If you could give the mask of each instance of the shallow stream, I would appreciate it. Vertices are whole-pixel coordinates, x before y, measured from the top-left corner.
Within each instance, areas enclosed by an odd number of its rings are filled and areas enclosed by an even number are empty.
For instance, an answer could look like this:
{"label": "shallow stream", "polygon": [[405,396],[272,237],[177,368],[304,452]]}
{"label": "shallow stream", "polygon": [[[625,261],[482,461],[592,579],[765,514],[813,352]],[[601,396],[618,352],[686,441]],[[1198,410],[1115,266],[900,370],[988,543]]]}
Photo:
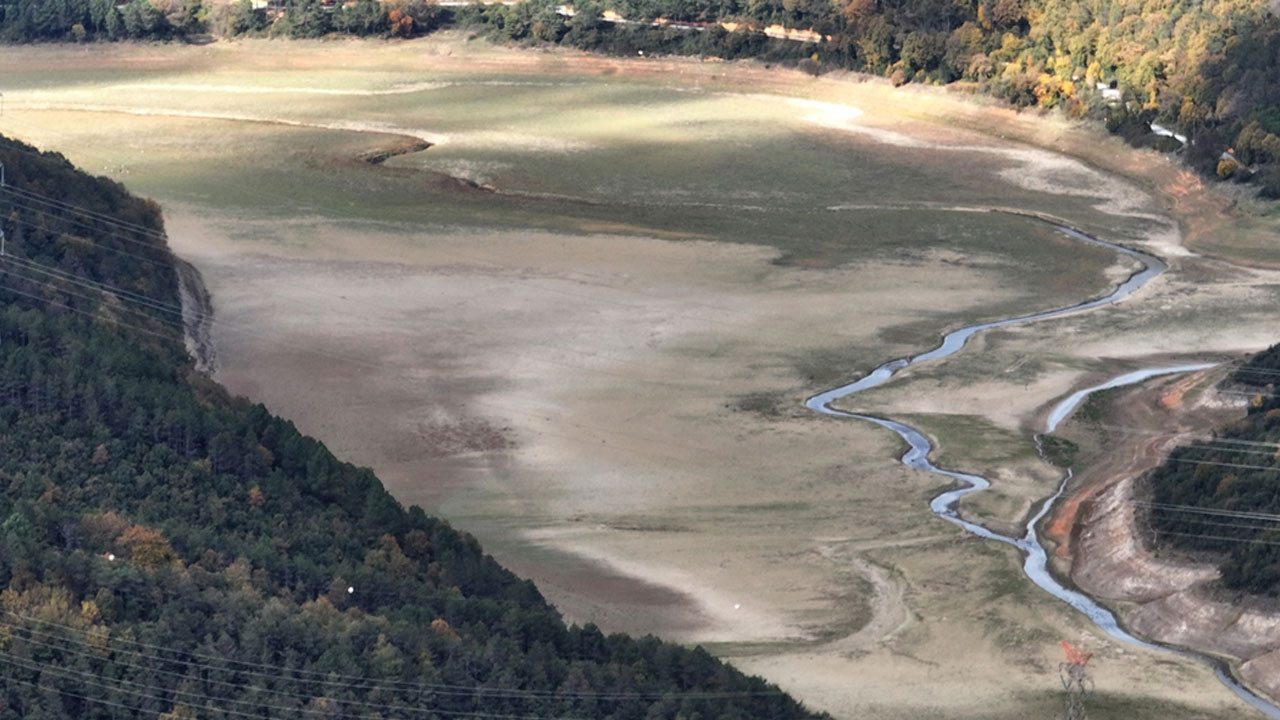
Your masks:
{"label": "shallow stream", "polygon": [[[1024,556],[1023,570],[1032,582],[1090,618],[1104,632],[1125,643],[1149,649],[1196,657],[1213,665],[1220,680],[1244,700],[1270,718],[1280,720],[1280,708],[1236,682],[1222,662],[1201,653],[1151,643],[1131,635],[1120,626],[1114,614],[1088,596],[1059,582],[1047,568],[1047,553],[1039,541],[1036,527],[1065,489],[1071,477],[1070,470],[1056,491],[1027,522],[1022,537],[1007,536],[960,517],[956,507],[961,497],[990,488],[990,481],[979,475],[938,467],[927,458],[934,446],[921,431],[891,419],[845,411],[832,407],[833,402],[884,384],[906,367],[947,357],[959,351],[973,335],[985,330],[1048,319],[1109,305],[1131,295],[1168,268],[1158,257],[1096,239],[1062,225],[1050,223],[1059,231],[1083,243],[1107,247],[1144,265],[1107,295],[1066,307],[967,326],[946,334],[939,346],[922,354],[888,361],[858,380],[811,397],[805,402],[807,408],[827,415],[869,422],[897,433],[910,447],[900,460],[909,467],[950,478],[960,485],[933,498],[929,504],[934,514],[981,537],[1015,546]],[[1208,369],[1212,363],[1140,369],[1117,377],[1105,383],[1076,392],[1059,403],[1051,412],[1044,432],[1051,432],[1077,405],[1093,392],[1138,383],[1157,376]]]}

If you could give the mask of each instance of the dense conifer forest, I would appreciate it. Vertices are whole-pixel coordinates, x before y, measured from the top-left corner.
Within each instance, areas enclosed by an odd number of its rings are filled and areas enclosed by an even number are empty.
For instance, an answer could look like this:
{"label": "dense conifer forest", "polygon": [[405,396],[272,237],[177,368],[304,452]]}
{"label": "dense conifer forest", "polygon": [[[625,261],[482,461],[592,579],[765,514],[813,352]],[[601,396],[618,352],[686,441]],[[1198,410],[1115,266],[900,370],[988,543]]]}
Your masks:
{"label": "dense conifer forest", "polygon": [[470,537],[416,508],[402,509],[369,470],[349,465],[260,406],[230,396],[195,369],[183,346],[178,277],[157,206],[129,196],[120,185],[78,172],[59,156],[0,138],[5,184],[0,190],[0,222],[7,240],[0,264],[0,693],[0,718],[628,718],[814,718],[779,689],[732,669],[704,651],[566,625],[532,585],[502,568]]}
{"label": "dense conifer forest", "polygon": [[1280,593],[1280,485],[1276,481],[1280,468],[1280,395],[1275,390],[1280,381],[1280,345],[1274,345],[1235,370],[1228,382],[1249,398],[1247,417],[1216,431],[1213,438],[1179,448],[1148,477],[1152,500],[1140,502],[1158,543],[1193,552],[1207,552],[1220,560],[1223,585],[1229,589],[1269,595]]}

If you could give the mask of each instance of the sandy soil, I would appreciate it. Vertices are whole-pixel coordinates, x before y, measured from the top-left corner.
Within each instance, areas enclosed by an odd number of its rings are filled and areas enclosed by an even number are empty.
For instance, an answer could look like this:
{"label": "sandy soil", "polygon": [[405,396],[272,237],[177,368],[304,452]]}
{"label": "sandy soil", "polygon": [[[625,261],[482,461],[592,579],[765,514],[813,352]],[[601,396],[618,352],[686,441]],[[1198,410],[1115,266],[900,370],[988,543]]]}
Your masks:
{"label": "sandy soil", "polygon": [[[813,532],[837,532],[851,495],[833,476],[852,454],[890,457],[883,437],[849,438],[846,427],[813,421],[786,406],[783,417],[763,417],[726,408],[741,394],[794,382],[785,350],[830,334],[832,344],[872,340],[885,327],[975,294],[988,278],[926,263],[910,269],[923,288],[906,301],[885,301],[901,278],[886,277],[884,267],[854,267],[822,274],[770,265],[771,251],[754,247],[530,234],[424,238],[418,247],[405,249],[401,238],[361,237],[361,260],[300,261],[260,254],[228,261],[207,223],[171,207],[168,225],[180,252],[202,266],[218,311],[219,379],[234,391],[265,400],[354,462],[372,465],[404,502],[431,506],[484,539],[506,562],[529,572],[568,615],[631,631],[653,631],[698,642],[783,640],[812,635],[810,613],[838,614],[820,577],[842,564],[823,556],[816,538],[797,545],[790,522],[801,522]],[[660,605],[643,614],[625,606],[632,591],[619,577],[634,577],[669,591],[643,594],[683,608],[675,615]],[[583,568],[595,566],[615,577],[613,591],[582,580]],[[547,549],[526,560],[520,548],[531,543]],[[849,323],[847,307],[875,310]],[[428,433],[452,438],[447,448],[426,440]],[[283,378],[270,370],[283,364],[294,370]],[[317,345],[316,326],[324,326],[327,342]],[[725,506],[727,481],[737,502]],[[789,509],[786,524],[771,514]],[[563,569],[565,552],[579,558]]]}
{"label": "sandy soil", "polygon": [[[799,404],[814,388],[805,365],[842,376],[915,350],[951,323],[1004,304],[1058,302],[1081,287],[1019,288],[1005,267],[931,251],[816,270],[780,265],[770,247],[610,235],[434,229],[413,232],[308,217],[287,225],[160,192],[173,246],[203,271],[217,311],[218,378],[234,391],[262,401],[355,463],[372,466],[402,502],[424,505],[478,536],[503,563],[530,577],[570,620],[704,644],[839,717],[992,719],[1050,716],[1060,707],[1057,640],[1063,636],[1098,653],[1099,695],[1091,717],[1243,717],[1248,710],[1203,667],[1185,660],[1121,647],[1024,581],[1012,551],[963,537],[927,512],[938,480],[899,465],[897,440],[868,426],[810,415]],[[997,488],[969,502],[964,511],[996,526],[1014,524],[1058,483],[1058,472],[1036,459],[1030,437],[1050,401],[1095,378],[1150,359],[1253,350],[1280,337],[1280,321],[1271,314],[1280,277],[1190,255],[1181,240],[1202,230],[1183,213],[1212,206],[1184,173],[1152,154],[1131,152],[1091,130],[987,107],[926,89],[898,90],[840,74],[820,79],[748,65],[588,57],[566,52],[522,52],[445,40],[383,46],[219,43],[204,49],[111,47],[93,59],[100,69],[185,70],[232,60],[241,71],[288,67],[376,72],[391,63],[473,75],[592,76],[670,82],[706,91],[779,93],[807,118],[816,136],[844,151],[891,153],[912,168],[972,167],[974,186],[938,203],[949,206],[993,194],[1056,210],[1077,226],[1153,249],[1175,262],[1170,274],[1115,308],[988,334],[953,359],[913,369],[883,389],[859,398],[859,409],[908,414],[935,436],[948,465],[991,474]],[[936,199],[873,197],[832,208],[858,222],[855,206],[925,207]],[[87,61],[71,52],[42,57],[50,68]],[[1131,268],[1116,262],[1087,292],[1125,275]],[[405,129],[390,120],[380,126],[322,125],[347,130]],[[520,141],[517,136],[480,137],[476,145]],[[238,85],[216,83],[230,97]]]}

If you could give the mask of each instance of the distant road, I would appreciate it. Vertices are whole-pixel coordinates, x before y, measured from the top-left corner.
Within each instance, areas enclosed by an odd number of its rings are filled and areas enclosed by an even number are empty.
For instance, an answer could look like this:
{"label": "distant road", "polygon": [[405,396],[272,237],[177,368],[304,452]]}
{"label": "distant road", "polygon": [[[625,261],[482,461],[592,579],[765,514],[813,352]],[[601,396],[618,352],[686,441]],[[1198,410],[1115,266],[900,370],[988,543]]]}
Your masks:
{"label": "distant road", "polygon": [[[653,27],[666,27],[698,31],[704,31],[717,25],[731,31],[733,26],[727,28],[723,23],[701,24],[668,21],[660,18],[651,21],[633,20],[619,17],[607,11],[599,20],[615,24],[638,25],[645,25]],[[765,29],[764,34],[772,38],[800,42],[819,42],[823,39],[810,31],[784,29],[779,24]],[[523,0],[444,0],[435,4],[440,7],[463,7],[478,4],[487,6],[494,5],[514,6]],[[570,5],[559,5],[555,11],[562,16],[573,17],[576,13]]]}

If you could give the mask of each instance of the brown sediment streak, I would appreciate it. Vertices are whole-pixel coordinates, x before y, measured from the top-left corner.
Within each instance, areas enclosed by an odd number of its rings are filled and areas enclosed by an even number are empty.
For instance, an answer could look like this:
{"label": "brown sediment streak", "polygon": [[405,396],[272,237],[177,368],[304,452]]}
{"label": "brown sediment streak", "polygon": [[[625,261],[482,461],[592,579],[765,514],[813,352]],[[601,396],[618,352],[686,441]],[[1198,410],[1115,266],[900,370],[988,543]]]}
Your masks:
{"label": "brown sediment streak", "polygon": [[403,144],[366,154],[361,156],[362,160],[372,165],[380,165],[392,158],[423,151],[432,147],[432,143],[418,140],[414,140]]}
{"label": "brown sediment streak", "polygon": [[243,122],[306,128],[402,136],[420,140],[430,145],[438,145],[448,141],[448,136],[421,129],[387,125],[376,123],[346,121],[324,122],[310,122],[277,117],[267,117],[228,113],[104,105],[67,103],[22,103],[13,107],[28,110],[45,110],[112,113],[143,116],[220,120],[235,122]]}

